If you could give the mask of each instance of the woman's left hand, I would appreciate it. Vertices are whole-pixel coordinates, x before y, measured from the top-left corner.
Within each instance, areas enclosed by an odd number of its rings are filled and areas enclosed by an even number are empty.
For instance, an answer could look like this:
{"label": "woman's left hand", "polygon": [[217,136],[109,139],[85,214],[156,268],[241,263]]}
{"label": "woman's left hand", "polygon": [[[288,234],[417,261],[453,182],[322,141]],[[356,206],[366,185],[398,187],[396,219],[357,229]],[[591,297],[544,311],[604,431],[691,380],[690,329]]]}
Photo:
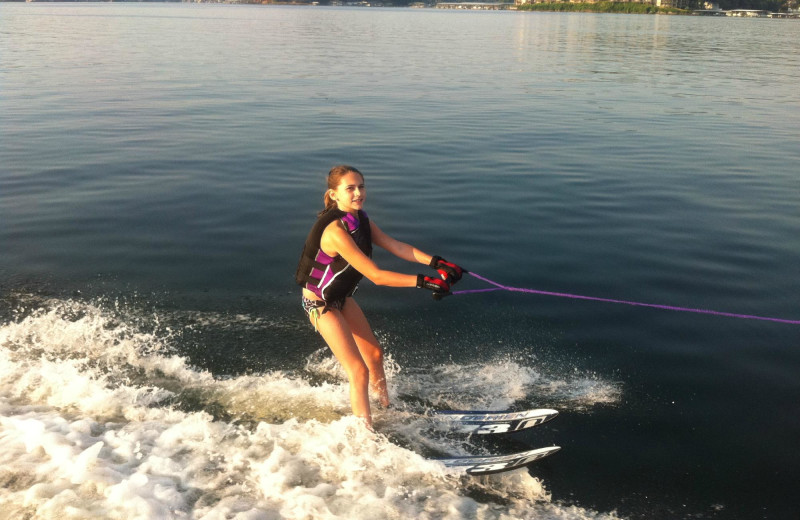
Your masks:
{"label": "woman's left hand", "polygon": [[451,285],[452,285],[459,281],[465,271],[461,267],[438,256],[433,256],[429,265],[438,271],[444,280],[445,280]]}

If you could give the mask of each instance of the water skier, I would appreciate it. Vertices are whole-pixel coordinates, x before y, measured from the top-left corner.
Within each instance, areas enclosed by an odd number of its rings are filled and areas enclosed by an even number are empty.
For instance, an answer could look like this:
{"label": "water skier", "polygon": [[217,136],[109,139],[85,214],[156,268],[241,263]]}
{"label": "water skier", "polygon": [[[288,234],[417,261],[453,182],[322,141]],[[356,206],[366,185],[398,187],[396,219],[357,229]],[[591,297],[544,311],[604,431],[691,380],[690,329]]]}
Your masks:
{"label": "water skier", "polygon": [[[368,428],[372,428],[369,395],[370,387],[377,396],[382,407],[390,406],[383,363],[383,351],[360,307],[352,297],[360,280],[365,276],[375,284],[394,287],[418,287],[442,294],[448,293],[451,285],[458,281],[463,273],[462,268],[437,256],[431,256],[408,244],[396,240],[385,233],[367,216],[363,209],[366,196],[364,177],[356,168],[341,164],[331,169],[328,175],[328,187],[324,196],[325,209],[320,213],[306,240],[296,273],[296,282],[302,286],[302,305],[310,320],[344,368],[349,381],[351,406],[354,415],[364,420]],[[371,258],[373,243],[404,260],[428,265],[438,271],[439,277],[406,274],[380,269]]]}

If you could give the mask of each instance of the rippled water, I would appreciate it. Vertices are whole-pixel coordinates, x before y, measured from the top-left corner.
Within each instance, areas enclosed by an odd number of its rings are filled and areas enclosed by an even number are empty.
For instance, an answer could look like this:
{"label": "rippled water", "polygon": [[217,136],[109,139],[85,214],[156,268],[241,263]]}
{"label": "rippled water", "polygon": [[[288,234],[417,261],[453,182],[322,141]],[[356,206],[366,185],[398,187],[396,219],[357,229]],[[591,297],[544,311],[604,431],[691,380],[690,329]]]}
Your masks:
{"label": "rippled water", "polygon": [[[299,311],[292,275],[302,241],[321,203],[325,172],[335,163],[351,163],[367,174],[368,211],[386,232],[509,286],[800,320],[800,180],[798,176],[800,25],[789,20],[739,20],[686,17],[418,10],[139,4],[0,4],[0,380],[0,483],[12,514],[118,516],[356,518],[366,503],[392,517],[590,517],[597,512],[633,518],[787,518],[796,512],[792,484],[798,480],[799,327],[503,292],[458,296],[437,303],[418,291],[377,288],[365,282],[358,297],[392,359],[392,394],[400,409],[377,418],[390,440],[363,437],[347,418],[346,383]],[[559,407],[559,419],[530,433],[493,442],[431,437],[413,415],[430,407],[518,408]],[[470,451],[499,452],[558,443],[563,451],[525,473],[478,483],[442,475],[415,456]],[[378,254],[378,264],[411,273],[417,269]],[[485,286],[468,278],[461,289]]]}

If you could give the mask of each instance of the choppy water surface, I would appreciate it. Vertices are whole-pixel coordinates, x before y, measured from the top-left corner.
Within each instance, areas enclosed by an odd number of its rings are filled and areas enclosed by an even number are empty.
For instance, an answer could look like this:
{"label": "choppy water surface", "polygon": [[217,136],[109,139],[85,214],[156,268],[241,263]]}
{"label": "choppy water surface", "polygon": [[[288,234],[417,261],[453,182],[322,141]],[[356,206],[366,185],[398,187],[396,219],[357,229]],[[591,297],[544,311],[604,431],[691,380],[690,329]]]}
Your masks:
{"label": "choppy water surface", "polygon": [[[378,436],[361,431],[349,417],[346,379],[299,311],[292,275],[303,239],[321,203],[325,173],[334,163],[352,163],[367,175],[368,211],[386,232],[510,286],[800,320],[800,180],[798,174],[800,24],[786,20],[740,20],[658,16],[187,5],[1,4],[0,13],[0,499],[2,518],[375,518],[787,518],[796,513],[800,330],[797,326],[503,292],[456,296],[437,303],[421,291],[380,288],[364,282],[358,296],[389,355],[393,410],[377,413]],[[422,416],[431,408],[518,409],[535,406],[561,409],[557,421],[523,434],[491,440],[436,434]],[[563,451],[526,471],[476,480],[454,475],[422,457],[506,451],[553,444]],[[418,269],[377,254],[379,264],[410,273]],[[465,279],[460,288],[483,288],[476,279]]]}

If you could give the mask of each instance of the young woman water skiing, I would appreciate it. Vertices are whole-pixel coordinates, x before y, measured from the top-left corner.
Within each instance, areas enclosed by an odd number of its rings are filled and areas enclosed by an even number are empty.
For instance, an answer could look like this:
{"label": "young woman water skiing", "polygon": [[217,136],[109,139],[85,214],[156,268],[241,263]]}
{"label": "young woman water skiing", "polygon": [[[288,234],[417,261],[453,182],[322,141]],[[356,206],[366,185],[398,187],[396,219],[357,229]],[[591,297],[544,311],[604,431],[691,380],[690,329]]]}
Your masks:
{"label": "young woman water skiing", "polygon": [[[328,175],[328,187],[324,196],[325,209],[320,213],[307,238],[296,272],[296,282],[302,286],[302,305],[310,320],[344,368],[349,381],[350,399],[353,414],[363,420],[368,428],[372,428],[369,394],[370,387],[384,408],[390,405],[383,363],[383,351],[361,309],[352,296],[363,276],[378,285],[397,287],[418,287],[442,294],[449,293],[451,285],[457,282],[463,274],[462,268],[437,256],[431,256],[410,245],[390,237],[368,218],[363,209],[366,196],[364,177],[356,168],[341,164],[331,169]],[[428,265],[437,271],[440,276],[410,275],[381,269],[371,260],[373,243],[406,261]]]}

